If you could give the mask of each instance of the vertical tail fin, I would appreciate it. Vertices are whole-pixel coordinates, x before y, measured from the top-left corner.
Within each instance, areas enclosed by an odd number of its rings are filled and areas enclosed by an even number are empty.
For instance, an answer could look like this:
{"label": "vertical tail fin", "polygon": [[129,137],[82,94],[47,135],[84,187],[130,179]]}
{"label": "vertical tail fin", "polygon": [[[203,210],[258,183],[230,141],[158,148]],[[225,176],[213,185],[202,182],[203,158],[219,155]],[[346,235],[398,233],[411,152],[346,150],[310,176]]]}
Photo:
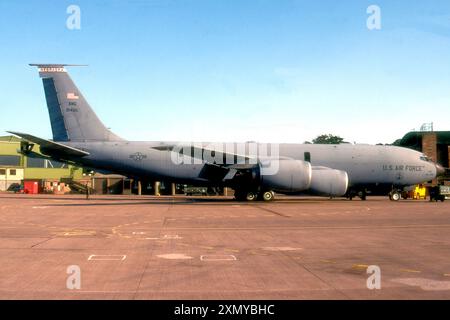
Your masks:
{"label": "vertical tail fin", "polygon": [[64,67],[70,65],[58,64],[30,64],[30,66],[38,66],[39,75],[42,79],[48,108],[54,141],[117,141],[122,139],[107,129],[94,112],[72,80]]}

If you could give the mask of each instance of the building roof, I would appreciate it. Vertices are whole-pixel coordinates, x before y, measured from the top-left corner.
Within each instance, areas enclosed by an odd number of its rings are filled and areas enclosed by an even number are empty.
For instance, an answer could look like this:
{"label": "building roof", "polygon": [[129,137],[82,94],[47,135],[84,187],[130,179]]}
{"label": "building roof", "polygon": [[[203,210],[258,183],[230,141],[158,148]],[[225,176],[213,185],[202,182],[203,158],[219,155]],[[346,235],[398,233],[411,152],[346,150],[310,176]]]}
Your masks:
{"label": "building roof", "polygon": [[7,136],[0,136],[0,142],[20,142],[23,140],[20,138],[15,136],[9,135]]}
{"label": "building roof", "polygon": [[398,141],[398,145],[408,147],[417,148],[421,148],[422,144],[422,137],[427,134],[433,133],[436,134],[436,144],[450,145],[450,131],[411,131],[404,135],[404,137]]}

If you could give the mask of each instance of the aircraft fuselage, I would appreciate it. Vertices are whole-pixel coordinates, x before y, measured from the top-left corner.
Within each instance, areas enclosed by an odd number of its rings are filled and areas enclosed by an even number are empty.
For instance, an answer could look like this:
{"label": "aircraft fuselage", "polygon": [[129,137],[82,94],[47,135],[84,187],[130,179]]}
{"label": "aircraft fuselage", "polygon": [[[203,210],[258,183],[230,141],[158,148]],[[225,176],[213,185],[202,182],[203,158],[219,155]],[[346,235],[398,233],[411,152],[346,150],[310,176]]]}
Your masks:
{"label": "aircraft fuselage", "polygon": [[[349,187],[364,186],[389,185],[398,187],[416,184],[431,180],[436,176],[436,168],[434,163],[423,159],[422,154],[416,151],[400,147],[390,146],[355,145],[350,144],[330,145],[298,144],[271,144],[278,148],[280,157],[283,157],[310,162],[312,166],[322,166],[340,170],[347,172],[349,180]],[[65,142],[64,144],[89,152],[90,155],[79,160],[83,165],[136,177],[195,184],[211,184],[211,181],[201,177],[201,173],[204,168],[204,163],[194,163],[182,164],[174,163],[171,151],[161,151],[154,148],[164,144],[170,145],[174,143],[150,142],[138,142],[121,141],[117,142]],[[214,184],[227,184],[215,181]]]}

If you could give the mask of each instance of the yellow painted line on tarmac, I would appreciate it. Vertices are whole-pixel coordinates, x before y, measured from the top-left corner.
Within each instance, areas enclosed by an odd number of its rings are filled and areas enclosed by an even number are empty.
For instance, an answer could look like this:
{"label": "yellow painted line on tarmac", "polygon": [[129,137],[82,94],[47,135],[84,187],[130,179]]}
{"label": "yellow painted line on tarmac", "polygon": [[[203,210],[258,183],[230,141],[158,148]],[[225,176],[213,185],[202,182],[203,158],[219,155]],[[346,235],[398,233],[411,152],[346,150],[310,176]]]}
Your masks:
{"label": "yellow painted line on tarmac", "polygon": [[330,260],[321,260],[321,262],[326,263],[334,264],[337,262]]}
{"label": "yellow painted line on tarmac", "polygon": [[199,248],[211,250],[215,248],[214,247],[208,246],[199,246]]}
{"label": "yellow painted line on tarmac", "polygon": [[400,271],[410,273],[421,273],[421,272],[420,270],[406,269],[400,269]]}
{"label": "yellow painted line on tarmac", "polygon": [[86,230],[73,230],[69,231],[66,231],[58,233],[57,233],[58,235],[67,236],[91,236],[96,234],[96,231]]}
{"label": "yellow painted line on tarmac", "polygon": [[357,270],[365,270],[370,266],[366,264],[354,264],[353,266],[352,264],[352,269]]}

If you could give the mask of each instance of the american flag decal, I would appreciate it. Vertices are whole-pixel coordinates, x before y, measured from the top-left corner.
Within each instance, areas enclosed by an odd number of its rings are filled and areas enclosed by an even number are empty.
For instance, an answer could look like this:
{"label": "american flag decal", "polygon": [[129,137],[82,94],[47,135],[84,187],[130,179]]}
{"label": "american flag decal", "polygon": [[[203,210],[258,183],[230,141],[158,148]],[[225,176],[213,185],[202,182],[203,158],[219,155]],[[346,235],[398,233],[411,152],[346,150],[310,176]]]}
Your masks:
{"label": "american flag decal", "polygon": [[67,93],[67,99],[72,100],[76,100],[80,98],[74,93]]}

